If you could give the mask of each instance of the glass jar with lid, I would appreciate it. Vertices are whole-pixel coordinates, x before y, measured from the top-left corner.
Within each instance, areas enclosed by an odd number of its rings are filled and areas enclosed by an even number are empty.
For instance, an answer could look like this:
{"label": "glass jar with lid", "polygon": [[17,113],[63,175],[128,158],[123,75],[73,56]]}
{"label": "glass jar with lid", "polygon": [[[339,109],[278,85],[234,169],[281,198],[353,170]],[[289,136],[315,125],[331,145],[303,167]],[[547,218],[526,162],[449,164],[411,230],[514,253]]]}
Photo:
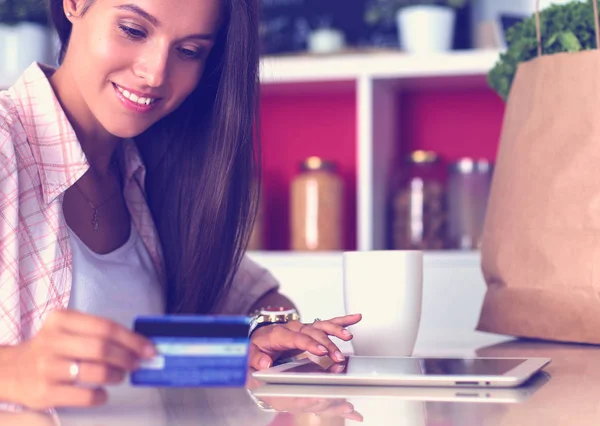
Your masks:
{"label": "glass jar with lid", "polygon": [[444,168],[438,154],[431,151],[418,150],[411,153],[403,159],[392,187],[391,212],[391,245],[393,249],[402,250],[410,249],[421,250],[439,250],[444,248],[445,242],[445,227],[446,217],[444,183]]}
{"label": "glass jar with lid", "polygon": [[335,163],[316,157],[310,157],[300,164],[301,171],[293,180],[291,186],[290,218],[291,238],[291,249],[302,251],[331,251],[342,250],[342,219],[343,185],[341,178],[337,173]]}

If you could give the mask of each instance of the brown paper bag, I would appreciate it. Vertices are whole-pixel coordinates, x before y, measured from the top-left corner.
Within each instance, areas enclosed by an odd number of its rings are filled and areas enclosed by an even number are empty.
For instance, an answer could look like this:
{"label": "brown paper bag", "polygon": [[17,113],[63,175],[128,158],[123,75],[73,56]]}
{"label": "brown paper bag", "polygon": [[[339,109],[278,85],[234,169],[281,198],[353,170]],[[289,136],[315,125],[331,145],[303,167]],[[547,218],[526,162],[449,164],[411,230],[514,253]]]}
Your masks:
{"label": "brown paper bag", "polygon": [[[508,100],[482,241],[482,271],[488,287],[477,330],[517,336],[552,340],[600,344],[600,50],[573,53],[561,53],[539,57],[519,66]],[[597,5],[594,0],[594,13],[598,16]],[[597,40],[600,34],[596,21]],[[538,42],[540,37],[538,18]]]}

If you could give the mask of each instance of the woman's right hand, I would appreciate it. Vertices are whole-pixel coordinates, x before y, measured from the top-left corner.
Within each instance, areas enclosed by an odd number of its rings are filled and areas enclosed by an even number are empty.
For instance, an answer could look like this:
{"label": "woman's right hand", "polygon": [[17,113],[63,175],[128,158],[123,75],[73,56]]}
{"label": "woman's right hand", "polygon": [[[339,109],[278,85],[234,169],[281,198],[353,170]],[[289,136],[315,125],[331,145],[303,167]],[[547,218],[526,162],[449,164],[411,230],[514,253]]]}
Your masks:
{"label": "woman's right hand", "polygon": [[[36,409],[44,409],[65,406],[93,406],[105,403],[108,395],[102,386],[122,382],[127,373],[137,369],[142,359],[152,358],[155,354],[155,348],[149,340],[112,321],[71,310],[58,310],[50,313],[39,332],[31,339],[13,347],[10,363],[4,365],[9,369],[8,374],[12,402]],[[76,378],[71,375],[77,370],[74,366],[78,367],[78,373]]]}

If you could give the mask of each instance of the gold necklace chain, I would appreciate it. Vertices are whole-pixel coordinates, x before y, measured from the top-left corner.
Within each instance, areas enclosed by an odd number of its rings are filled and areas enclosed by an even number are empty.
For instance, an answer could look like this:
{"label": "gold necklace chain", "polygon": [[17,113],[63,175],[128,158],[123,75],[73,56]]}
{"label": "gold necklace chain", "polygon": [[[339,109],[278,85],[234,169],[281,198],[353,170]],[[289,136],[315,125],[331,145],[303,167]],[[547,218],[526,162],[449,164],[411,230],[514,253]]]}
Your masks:
{"label": "gold necklace chain", "polygon": [[[80,187],[77,180],[74,185],[76,188],[86,201],[92,210],[92,216],[91,223],[95,232],[99,231],[99,216],[98,211],[104,206],[110,202],[120,191],[120,187],[115,190],[108,198],[96,206],[86,195]],[[120,176],[118,166],[116,166],[118,175]]]}

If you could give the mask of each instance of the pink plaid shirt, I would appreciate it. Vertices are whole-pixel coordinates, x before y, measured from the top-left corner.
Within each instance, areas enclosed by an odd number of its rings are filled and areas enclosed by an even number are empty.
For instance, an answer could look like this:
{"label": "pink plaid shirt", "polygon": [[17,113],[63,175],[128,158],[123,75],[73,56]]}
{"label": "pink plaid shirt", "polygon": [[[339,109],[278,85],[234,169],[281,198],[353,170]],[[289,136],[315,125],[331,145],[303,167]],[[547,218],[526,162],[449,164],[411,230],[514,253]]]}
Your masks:
{"label": "pink plaid shirt", "polygon": [[[66,224],[62,211],[63,194],[88,170],[89,166],[74,131],[55,96],[46,74],[53,70],[33,63],[10,89],[0,92],[0,344],[14,344],[34,336],[51,310],[68,307],[72,281],[72,257]],[[134,142],[125,139],[119,152],[124,178],[124,197],[134,225],[139,233],[152,259],[160,279],[164,282],[164,267],[160,242],[144,195],[145,169]],[[246,313],[261,296],[279,285],[272,275],[245,257],[229,294],[220,308],[222,314]]]}

